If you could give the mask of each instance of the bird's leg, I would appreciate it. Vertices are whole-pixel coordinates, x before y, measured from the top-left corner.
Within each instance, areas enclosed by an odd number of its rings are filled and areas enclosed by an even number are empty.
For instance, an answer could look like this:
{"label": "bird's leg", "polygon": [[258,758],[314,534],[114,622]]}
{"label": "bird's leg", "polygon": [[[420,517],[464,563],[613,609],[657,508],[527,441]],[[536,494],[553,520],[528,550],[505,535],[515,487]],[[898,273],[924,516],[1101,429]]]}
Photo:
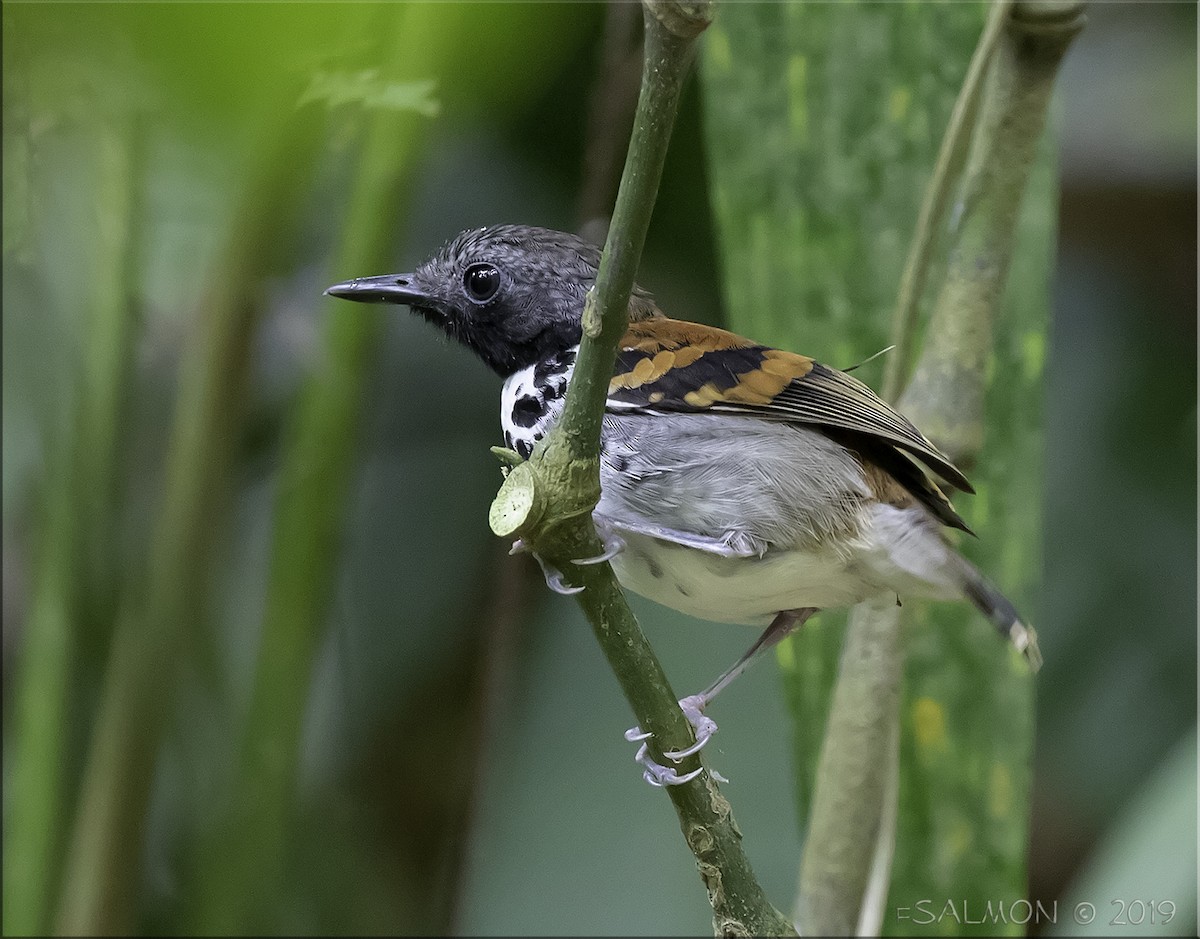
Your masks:
{"label": "bird's leg", "polygon": [[[802,608],[780,612],[749,649],[736,662],[701,693],[686,697],[679,702],[681,710],[695,730],[695,743],[681,750],[664,752],[664,756],[678,763],[703,748],[717,730],[717,724],[702,712],[716,696],[752,664],[762,652],[773,647],[787,635],[804,624],[818,610],[814,608]],[[643,742],[635,760],[646,767],[645,778],[654,785],[677,784],[686,780],[683,776],[673,780],[656,777],[656,782],[649,777],[662,770],[662,776],[674,772],[649,760],[645,742],[651,735],[635,727],[625,732],[625,738],[631,742]]]}
{"label": "bird's leg", "polygon": [[773,647],[792,631],[801,626],[818,611],[813,607],[781,611],[752,645],[737,661],[702,692],[682,699],[679,703],[684,714],[696,730],[696,742],[684,750],[665,752],[665,756],[677,762],[699,751],[717,730],[717,723],[703,714],[705,708],[755,661],[761,653]]}
{"label": "bird's leg", "polygon": [[727,670],[702,692],[684,699],[691,708],[699,712],[709,705],[720,692],[730,684],[754,662],[759,654],[771,648],[793,631],[798,628],[819,611],[815,608],[801,608],[792,610],[781,611],[748,650]]}

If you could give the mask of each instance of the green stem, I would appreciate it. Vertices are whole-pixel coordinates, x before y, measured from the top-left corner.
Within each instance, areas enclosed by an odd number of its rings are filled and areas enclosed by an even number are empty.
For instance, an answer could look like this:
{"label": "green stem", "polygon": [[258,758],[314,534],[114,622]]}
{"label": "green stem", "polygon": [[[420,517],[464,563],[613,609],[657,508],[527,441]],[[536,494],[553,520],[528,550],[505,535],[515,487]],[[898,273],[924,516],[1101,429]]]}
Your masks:
{"label": "green stem", "polygon": [[51,462],[44,483],[46,489],[42,513],[42,540],[35,550],[33,583],[13,696],[11,774],[6,781],[4,847],[4,935],[33,935],[46,933],[62,838],[65,795],[65,764],[70,722],[69,682],[76,656],[76,610],[74,586],[76,536],[62,459]]}
{"label": "green stem", "polygon": [[796,916],[804,934],[830,936],[855,934],[879,839],[881,819],[890,772],[888,759],[898,711],[903,658],[898,608],[893,597],[858,604],[851,613],[845,638],[840,670],[818,764],[814,803],[800,871]]}
{"label": "green stem", "polygon": [[[601,423],[618,343],[627,326],[629,298],[651,216],[680,93],[697,37],[709,23],[709,4],[644,0],[645,37],[643,78],[631,143],[595,287],[590,291],[584,314],[584,333],[562,420],[537,448],[531,460],[512,469],[493,507],[491,525],[500,536],[519,534],[551,563],[570,572],[585,589],[578,599],[642,729],[652,732],[651,744],[661,762],[663,749],[684,748],[694,739],[667,679],[628,605],[609,564],[576,568],[568,559],[595,555],[602,551],[589,515],[599,496],[598,458]],[[717,935],[795,935],[794,926],[768,902],[751,868],[729,806],[710,774],[705,773],[690,782],[667,789],[708,891]],[[702,766],[698,755],[682,762],[680,774]]]}
{"label": "green stem", "polygon": [[584,336],[559,431],[567,440],[571,458],[596,460],[606,396],[619,341],[628,325],[627,308],[661,176],[681,89],[694,53],[694,40],[708,20],[690,35],[678,35],[663,22],[671,17],[678,5],[669,1],[646,0],[644,19],[646,25],[643,78],[629,150],[595,286],[589,294],[583,317]]}
{"label": "green stem", "polygon": [[895,347],[886,361],[881,395],[888,401],[896,401],[904,389],[918,323],[919,303],[935,253],[936,232],[943,223],[947,202],[967,152],[987,69],[1008,18],[1012,0],[994,0],[950,117],[922,203],[899,288],[892,319],[891,344]]}

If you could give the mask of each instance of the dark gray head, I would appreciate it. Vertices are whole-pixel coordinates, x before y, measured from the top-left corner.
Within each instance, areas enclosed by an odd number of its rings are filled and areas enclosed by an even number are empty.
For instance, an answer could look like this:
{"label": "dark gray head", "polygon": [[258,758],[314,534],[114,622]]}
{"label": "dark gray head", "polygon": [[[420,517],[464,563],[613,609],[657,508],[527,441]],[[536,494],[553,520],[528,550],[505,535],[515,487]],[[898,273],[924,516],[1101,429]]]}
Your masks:
{"label": "dark gray head", "polygon": [[[405,304],[477,353],[492,368],[504,377],[580,342],[581,318],[586,294],[595,281],[600,257],[600,248],[572,234],[528,226],[504,225],[463,231],[411,273],[359,278],[327,288],[326,294],[357,301]],[[645,292],[635,287],[634,315],[652,315],[653,306]]]}

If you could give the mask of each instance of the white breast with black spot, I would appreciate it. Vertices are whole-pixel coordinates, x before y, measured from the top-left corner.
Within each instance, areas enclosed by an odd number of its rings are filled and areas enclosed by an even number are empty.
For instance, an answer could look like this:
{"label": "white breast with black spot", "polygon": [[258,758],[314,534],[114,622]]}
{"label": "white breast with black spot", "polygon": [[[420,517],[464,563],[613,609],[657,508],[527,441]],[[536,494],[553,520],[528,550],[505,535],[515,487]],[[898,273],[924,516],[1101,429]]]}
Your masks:
{"label": "white breast with black spot", "polygon": [[501,396],[501,420],[506,445],[528,459],[536,442],[552,427],[562,413],[567,387],[574,368],[577,346],[514,373],[504,383]]}

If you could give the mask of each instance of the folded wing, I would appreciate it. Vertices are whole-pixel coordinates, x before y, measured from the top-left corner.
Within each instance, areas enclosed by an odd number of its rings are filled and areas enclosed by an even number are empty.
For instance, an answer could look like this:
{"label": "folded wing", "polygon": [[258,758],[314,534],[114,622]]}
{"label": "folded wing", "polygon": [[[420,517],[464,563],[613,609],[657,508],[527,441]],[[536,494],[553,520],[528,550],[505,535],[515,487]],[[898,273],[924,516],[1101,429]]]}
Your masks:
{"label": "folded wing", "polygon": [[711,411],[793,422],[825,429],[836,439],[854,445],[861,434],[863,455],[882,466],[947,524],[966,528],[940,491],[905,455],[913,456],[953,487],[969,492],[975,491],[960,470],[909,421],[856,378],[798,354],[763,346],[721,329],[665,318],[632,323],[619,348],[608,400],[610,411]]}

